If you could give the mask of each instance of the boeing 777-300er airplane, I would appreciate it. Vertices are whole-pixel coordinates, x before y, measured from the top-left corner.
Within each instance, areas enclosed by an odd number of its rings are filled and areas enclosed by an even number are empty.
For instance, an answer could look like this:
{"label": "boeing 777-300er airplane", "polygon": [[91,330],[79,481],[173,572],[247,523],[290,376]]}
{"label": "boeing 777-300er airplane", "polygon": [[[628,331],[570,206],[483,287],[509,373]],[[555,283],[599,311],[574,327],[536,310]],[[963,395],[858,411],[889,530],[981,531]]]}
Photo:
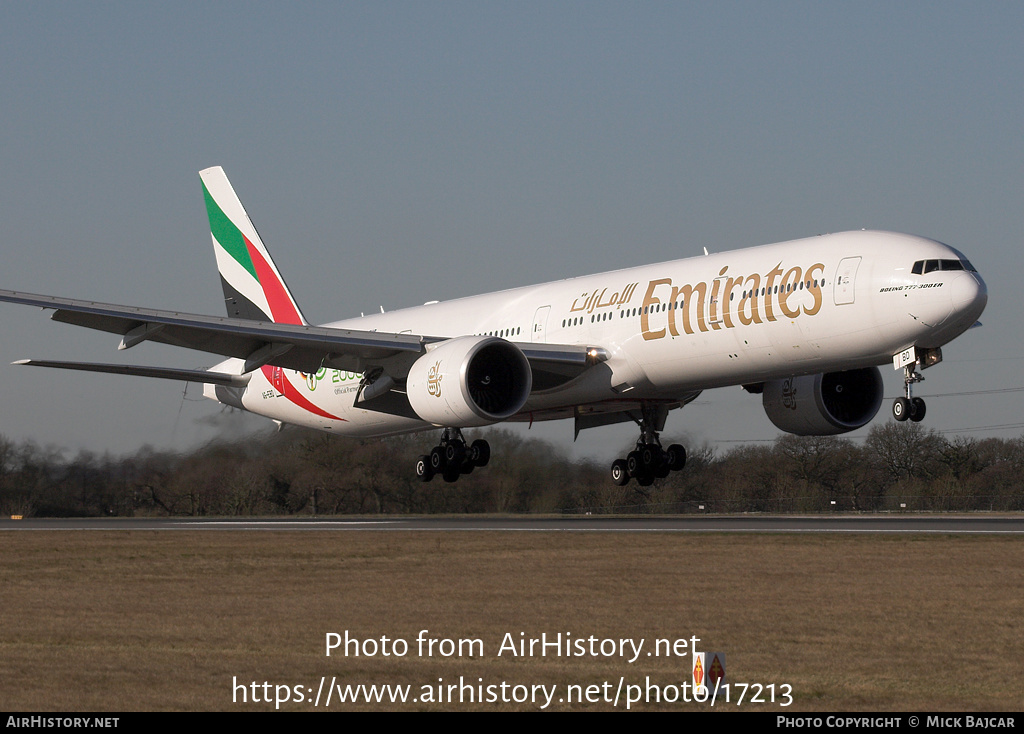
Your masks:
{"label": "boeing 777-300er airplane", "polygon": [[971,263],[957,250],[928,238],[878,231],[852,231],[614,271],[360,317],[317,326],[308,324],[220,166],[200,173],[227,310],[226,319],[0,290],[0,300],[53,309],[54,320],[121,335],[120,350],[151,340],[227,357],[208,371],[24,359],[21,364],[202,382],[205,397],[285,423],[365,438],[441,428],[440,442],[416,463],[416,476],[427,482],[437,473],[449,482],[489,462],[489,445],[482,439],[467,445],[461,429],[505,422],[573,419],[576,431],[631,420],[640,427],[636,449],[611,465],[612,481],[623,486],[633,477],[642,486],[683,467],[686,454],[679,444],[663,448],[658,438],[670,410],[686,405],[706,389],[737,385],[762,396],[763,408],[777,428],[799,435],[839,434],[862,427],[876,415],[884,395],[879,365],[891,363],[904,374],[905,394],[892,404],[895,420],[922,420],[926,403],[911,392],[923,369],[942,361],[940,348],[976,323],[987,302],[987,287]]}

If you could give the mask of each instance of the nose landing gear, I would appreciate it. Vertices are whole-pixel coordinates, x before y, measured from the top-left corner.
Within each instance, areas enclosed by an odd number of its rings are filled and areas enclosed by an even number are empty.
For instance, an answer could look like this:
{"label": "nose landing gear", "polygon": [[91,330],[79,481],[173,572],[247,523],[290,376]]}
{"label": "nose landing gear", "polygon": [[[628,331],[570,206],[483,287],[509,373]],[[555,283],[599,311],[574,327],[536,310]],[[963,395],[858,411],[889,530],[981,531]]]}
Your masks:
{"label": "nose landing gear", "polygon": [[904,367],[906,397],[895,398],[892,408],[893,417],[898,421],[905,421],[909,418],[912,422],[919,422],[924,418],[926,411],[925,401],[921,398],[912,396],[912,388],[913,384],[924,380],[923,376],[917,371],[918,362],[914,361]]}

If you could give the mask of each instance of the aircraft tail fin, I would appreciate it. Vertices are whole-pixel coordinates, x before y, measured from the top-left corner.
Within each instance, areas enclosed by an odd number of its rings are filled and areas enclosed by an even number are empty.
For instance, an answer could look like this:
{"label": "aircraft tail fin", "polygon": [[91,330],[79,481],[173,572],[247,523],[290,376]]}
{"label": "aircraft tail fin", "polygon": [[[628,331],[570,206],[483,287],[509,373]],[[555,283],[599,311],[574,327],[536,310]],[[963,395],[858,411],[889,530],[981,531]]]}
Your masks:
{"label": "aircraft tail fin", "polygon": [[212,238],[229,317],[271,322],[306,325],[306,321],[235,192],[222,168],[218,166],[202,170],[200,174]]}

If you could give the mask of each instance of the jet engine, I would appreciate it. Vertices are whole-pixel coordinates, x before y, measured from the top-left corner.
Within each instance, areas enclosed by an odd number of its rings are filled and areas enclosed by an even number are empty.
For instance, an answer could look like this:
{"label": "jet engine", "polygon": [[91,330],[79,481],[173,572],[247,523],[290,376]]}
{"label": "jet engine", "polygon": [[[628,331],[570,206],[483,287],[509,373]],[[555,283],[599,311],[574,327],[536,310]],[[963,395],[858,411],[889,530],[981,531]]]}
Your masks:
{"label": "jet engine", "polygon": [[450,427],[473,427],[493,424],[515,415],[524,406],[532,387],[532,370],[523,352],[513,344],[500,338],[484,336],[464,336],[442,342],[422,356],[413,364],[407,379],[407,393],[410,404],[420,418],[436,425]]}
{"label": "jet engine", "polygon": [[846,371],[794,377],[766,382],[763,391],[763,403],[766,414],[778,429],[797,435],[833,435],[847,432],[864,426],[877,414],[883,398],[883,382],[877,366]]}

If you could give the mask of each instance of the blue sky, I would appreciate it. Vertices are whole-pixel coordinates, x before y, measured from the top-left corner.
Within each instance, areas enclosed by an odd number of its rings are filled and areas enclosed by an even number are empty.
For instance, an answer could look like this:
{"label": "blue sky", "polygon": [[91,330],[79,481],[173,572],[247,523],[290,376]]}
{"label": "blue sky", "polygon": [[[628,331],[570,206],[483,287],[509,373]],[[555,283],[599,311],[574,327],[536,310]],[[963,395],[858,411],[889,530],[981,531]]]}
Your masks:
{"label": "blue sky", "polygon": [[[1,288],[220,315],[223,306],[196,172],[222,164],[309,318],[322,321],[581,274],[854,228],[889,229],[934,237],[966,252],[991,289],[984,324],[945,348],[946,363],[925,373],[929,427],[1005,437],[1021,435],[1021,393],[961,394],[1020,386],[1022,320],[1013,295],[1021,256],[1024,101],[1023,6],[1018,3],[303,3],[37,3],[0,4],[0,141]],[[56,324],[28,307],[0,306],[0,434],[97,452],[192,446],[220,432],[265,424],[219,417],[220,408],[175,383],[1,366],[24,357],[206,366],[214,359],[149,343],[118,356],[117,338]],[[776,435],[757,398],[737,388],[711,391],[669,419],[667,436],[722,446]],[[634,436],[632,429],[604,428],[582,434],[574,452],[609,459]],[[573,436],[570,422],[534,430],[567,446]],[[883,366],[888,396],[902,386],[897,374]]]}

